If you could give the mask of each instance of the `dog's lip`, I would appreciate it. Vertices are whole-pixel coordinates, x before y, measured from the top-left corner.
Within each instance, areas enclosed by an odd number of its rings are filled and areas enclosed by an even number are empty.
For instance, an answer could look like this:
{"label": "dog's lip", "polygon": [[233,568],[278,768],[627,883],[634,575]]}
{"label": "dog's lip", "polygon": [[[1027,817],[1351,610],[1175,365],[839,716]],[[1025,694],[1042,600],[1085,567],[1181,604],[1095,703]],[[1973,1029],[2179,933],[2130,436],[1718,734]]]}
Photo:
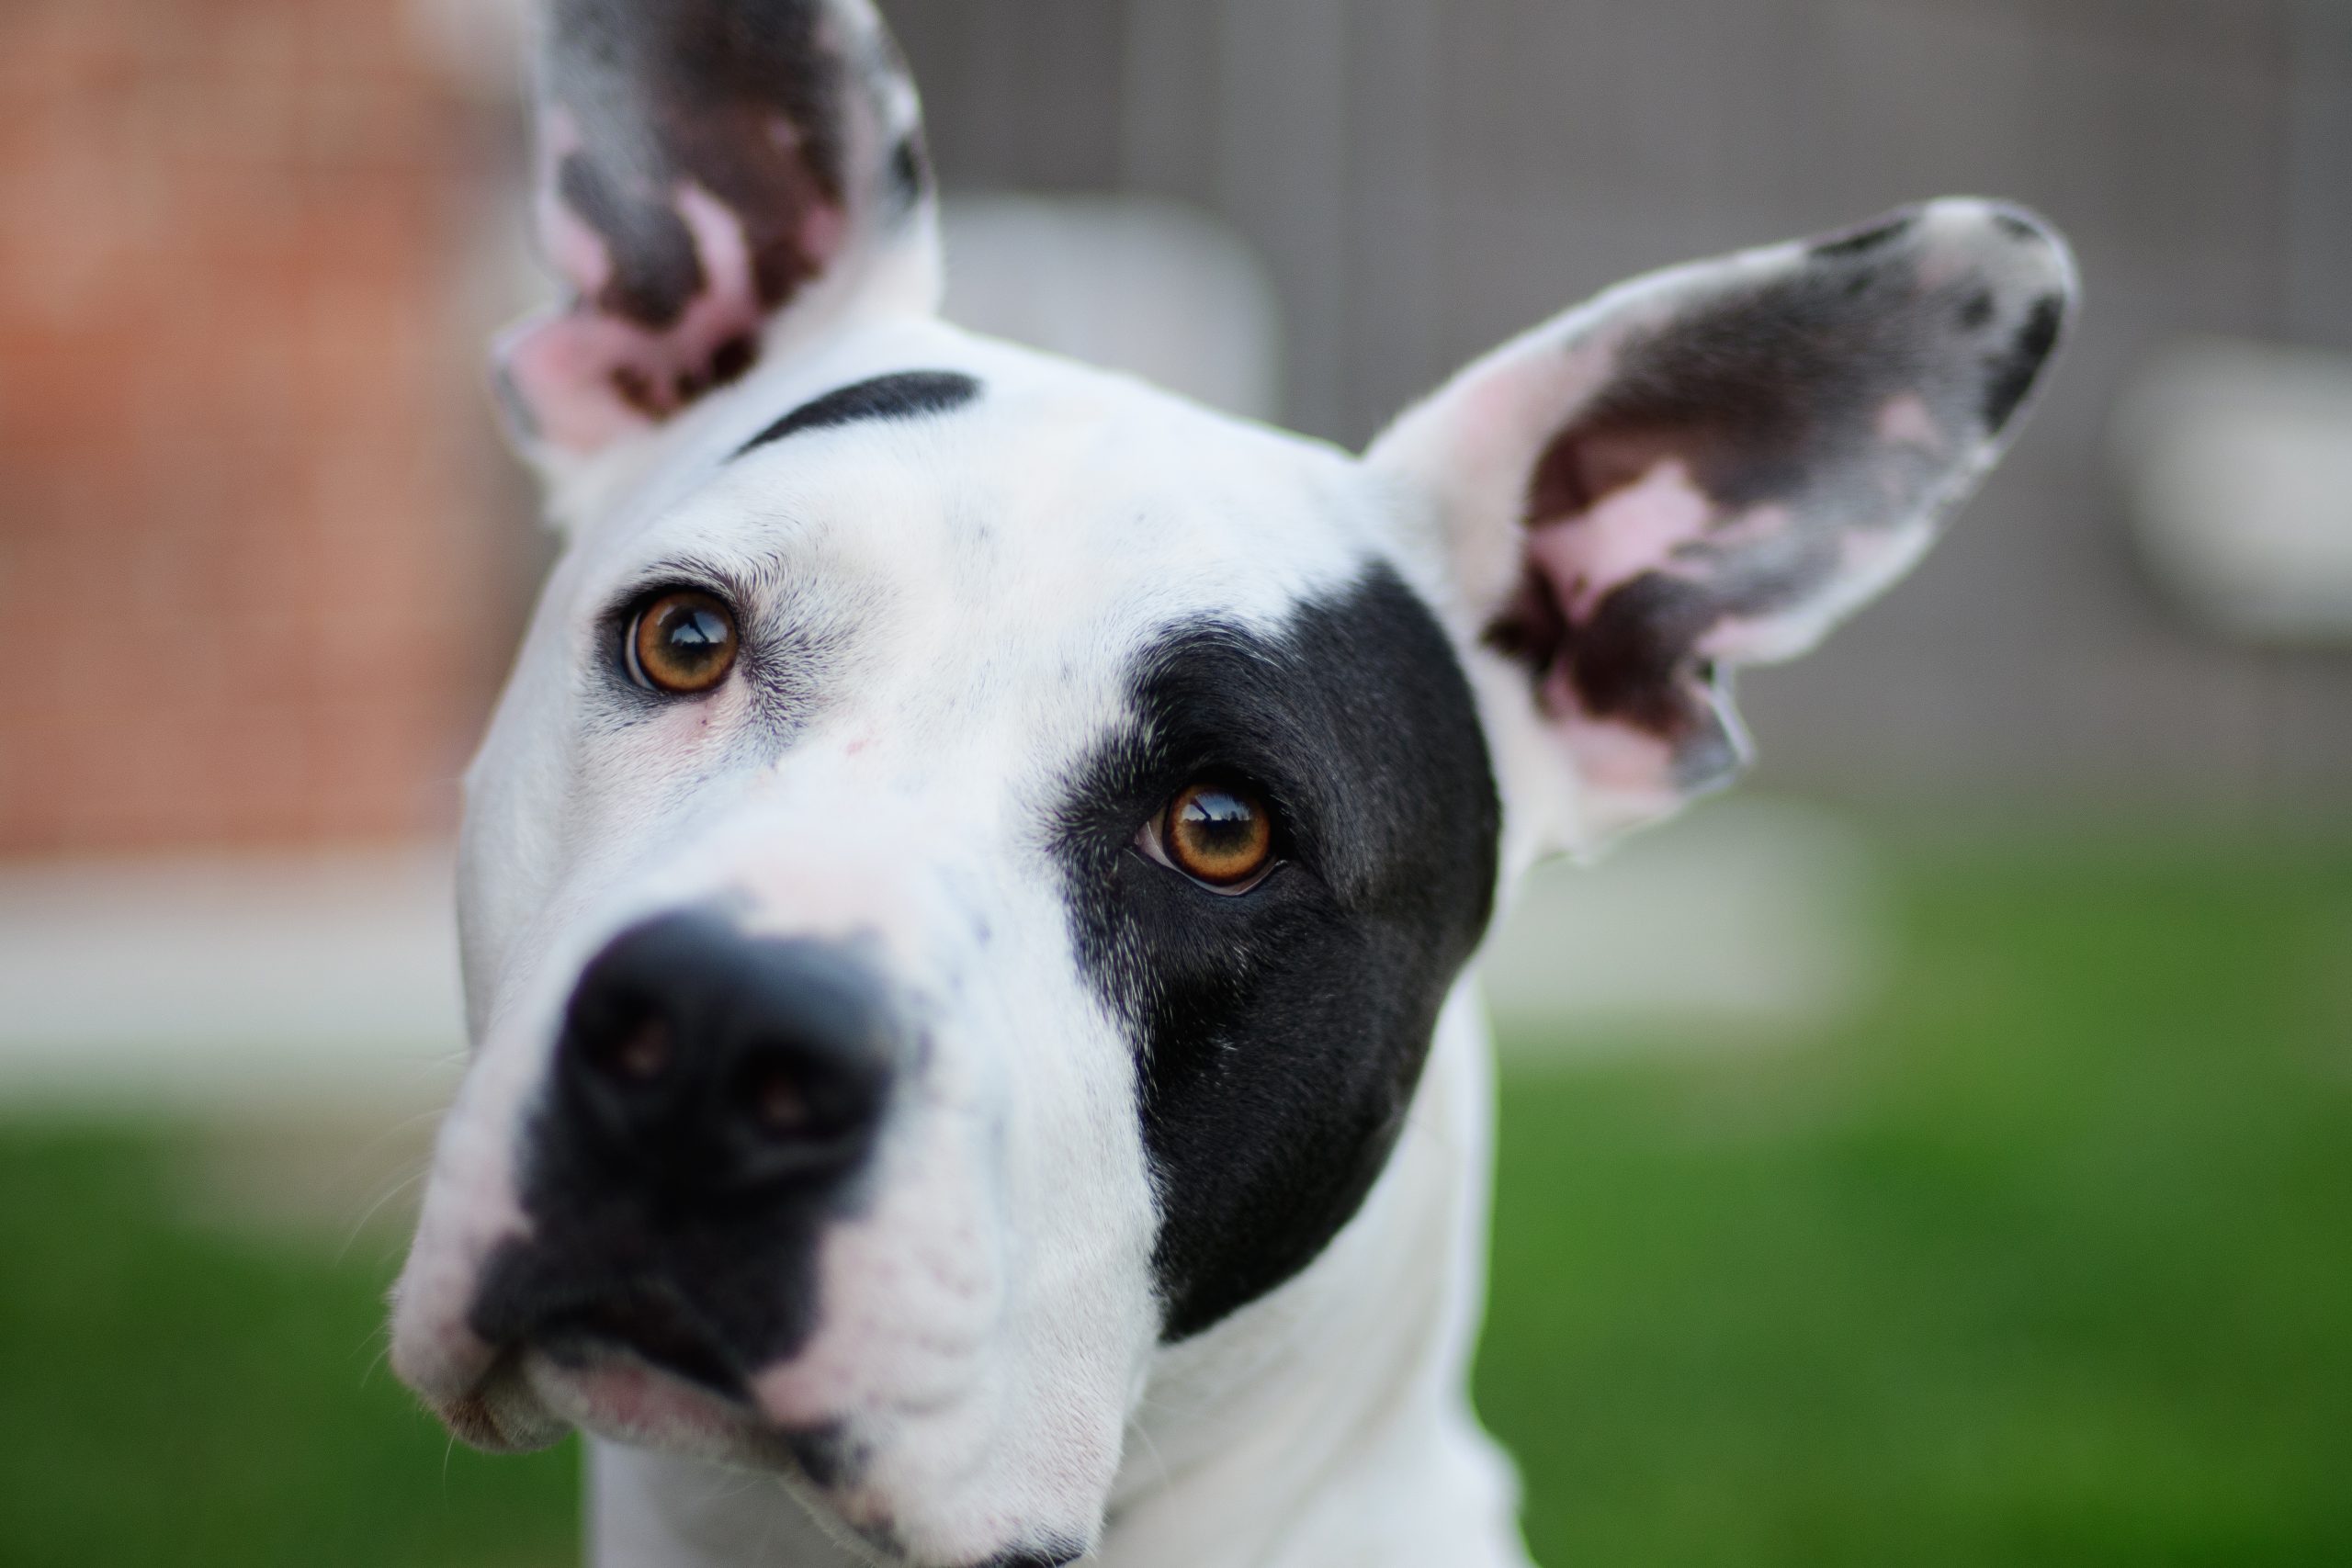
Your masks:
{"label": "dog's lip", "polygon": [[569,1432],[571,1425],[548,1407],[525,1378],[519,1358],[512,1351],[498,1352],[487,1371],[469,1388],[459,1394],[426,1396],[427,1405],[455,1437],[472,1447],[492,1453],[525,1453],[550,1448]]}
{"label": "dog's lip", "polygon": [[719,1348],[718,1337],[704,1319],[667,1292],[624,1291],[592,1294],[542,1316],[515,1335],[514,1339],[570,1365],[619,1351],[722,1400],[750,1403],[732,1359]]}
{"label": "dog's lip", "polygon": [[615,1441],[773,1469],[790,1468],[793,1439],[769,1421],[749,1398],[731,1395],[650,1359],[622,1343],[561,1332],[518,1345],[509,1358],[537,1404],[565,1422]]}

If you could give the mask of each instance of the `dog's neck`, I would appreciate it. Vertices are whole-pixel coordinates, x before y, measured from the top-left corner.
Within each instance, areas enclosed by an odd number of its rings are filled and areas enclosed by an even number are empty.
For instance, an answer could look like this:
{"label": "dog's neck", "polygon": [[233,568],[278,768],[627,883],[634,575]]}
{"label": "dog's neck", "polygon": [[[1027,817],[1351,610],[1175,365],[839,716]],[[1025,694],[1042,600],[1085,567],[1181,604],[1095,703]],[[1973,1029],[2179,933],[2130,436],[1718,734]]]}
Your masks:
{"label": "dog's neck", "polygon": [[[1406,1133],[1364,1207],[1311,1270],[1212,1331],[1161,1354],[1140,1402],[1098,1561],[1114,1568],[1523,1568],[1510,1464],[1471,1420],[1464,1388],[1482,1303],[1491,1121],[1490,1047],[1473,988],[1465,980],[1445,1008]],[[594,1466],[594,1558],[600,1568],[852,1568],[865,1561],[835,1545],[783,1494],[681,1461],[600,1448]]]}

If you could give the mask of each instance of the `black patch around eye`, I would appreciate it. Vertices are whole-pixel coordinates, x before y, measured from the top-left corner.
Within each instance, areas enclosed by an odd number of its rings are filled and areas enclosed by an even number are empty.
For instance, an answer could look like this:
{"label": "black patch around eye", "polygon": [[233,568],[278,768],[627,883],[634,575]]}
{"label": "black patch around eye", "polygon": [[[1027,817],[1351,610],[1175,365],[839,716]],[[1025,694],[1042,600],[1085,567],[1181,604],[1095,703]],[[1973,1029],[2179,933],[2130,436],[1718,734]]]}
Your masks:
{"label": "black patch around eye", "polygon": [[[1092,984],[1125,1022],[1139,1067],[1144,1136],[1163,1212],[1154,1263],[1170,1342],[1199,1333],[1306,1269],[1355,1213],[1391,1154],[1423,1066],[1439,1010],[1490,918],[1500,810],[1473,697],[1450,643],[1426,606],[1385,566],[1339,595],[1301,605],[1286,632],[1270,638],[1216,624],[1177,629],[1136,660],[1128,726],[1107,739],[1081,769],[1065,801],[1059,845],[1081,964]],[[1236,767],[1264,784],[1288,834],[1293,865],[1245,898],[1210,899],[1131,849],[1135,829],[1202,770]]]}
{"label": "black patch around eye", "polygon": [[2037,301],[2009,348],[1989,362],[1983,412],[1987,430],[1996,434],[2006,428],[2032,388],[2041,368],[2059,341],[2064,319],[2065,300],[2052,294]]}
{"label": "black patch around eye", "polygon": [[869,421],[902,421],[949,413],[976,400],[983,391],[979,380],[960,372],[933,370],[898,373],[842,388],[818,398],[775,422],[740,448],[734,456],[739,458],[757,449],[799,434]]}

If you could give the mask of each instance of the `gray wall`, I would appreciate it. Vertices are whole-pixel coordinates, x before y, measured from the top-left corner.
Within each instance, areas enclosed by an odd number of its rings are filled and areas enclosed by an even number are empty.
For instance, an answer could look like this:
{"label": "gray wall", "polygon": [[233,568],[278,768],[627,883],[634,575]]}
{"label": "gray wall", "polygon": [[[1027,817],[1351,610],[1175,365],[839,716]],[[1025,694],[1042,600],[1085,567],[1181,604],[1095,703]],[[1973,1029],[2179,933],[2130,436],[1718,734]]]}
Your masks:
{"label": "gray wall", "polygon": [[2234,651],[2201,639],[2139,575],[2105,457],[2106,411],[2150,351],[2182,332],[2212,331],[2352,345],[2352,0],[882,0],[925,84],[938,159],[950,189],[1141,190],[1183,197],[1225,216],[1264,251],[1284,296],[1293,423],[1353,444],[1461,361],[1623,276],[1687,257],[1840,225],[1901,202],[1952,191],[2001,195],[2039,206],[2075,237],[2089,283],[2089,313],[2056,389],[2012,461],[1928,569],[1804,666],[1751,676],[1744,703],[1764,744],[1768,780],[1880,800],[2108,800],[2256,815],[2352,803],[2352,660],[2340,653]]}

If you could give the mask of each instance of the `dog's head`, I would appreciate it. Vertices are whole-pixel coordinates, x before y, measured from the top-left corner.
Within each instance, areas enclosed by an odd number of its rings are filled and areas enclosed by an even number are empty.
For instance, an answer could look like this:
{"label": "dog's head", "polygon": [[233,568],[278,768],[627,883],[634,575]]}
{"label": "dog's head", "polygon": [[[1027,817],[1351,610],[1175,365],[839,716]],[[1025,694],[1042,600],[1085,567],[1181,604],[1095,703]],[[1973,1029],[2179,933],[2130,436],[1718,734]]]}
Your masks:
{"label": "dog's head", "polygon": [[2064,249],[2030,219],[1982,203],[1940,202],[1853,233],[1668,272],[1606,295],[1476,365],[1360,459],[939,324],[933,197],[911,88],[867,0],[554,0],[543,72],[541,232],[578,298],[509,340],[503,365],[518,425],[553,483],[570,538],[469,787],[463,916],[476,1059],[445,1133],[396,1314],[395,1365],[468,1438],[515,1447],[566,1427],[775,1469],[882,1551],[936,1568],[1071,1556],[1096,1537],[1130,1415],[1164,1346],[1236,1323],[1306,1269],[1357,1212],[1397,1139],[1441,1008],[1484,933],[1501,876],[1547,850],[1583,847],[1726,781],[1744,758],[1729,670],[1795,654],[1913,562],[1999,447],[2061,332],[2072,288]]}

